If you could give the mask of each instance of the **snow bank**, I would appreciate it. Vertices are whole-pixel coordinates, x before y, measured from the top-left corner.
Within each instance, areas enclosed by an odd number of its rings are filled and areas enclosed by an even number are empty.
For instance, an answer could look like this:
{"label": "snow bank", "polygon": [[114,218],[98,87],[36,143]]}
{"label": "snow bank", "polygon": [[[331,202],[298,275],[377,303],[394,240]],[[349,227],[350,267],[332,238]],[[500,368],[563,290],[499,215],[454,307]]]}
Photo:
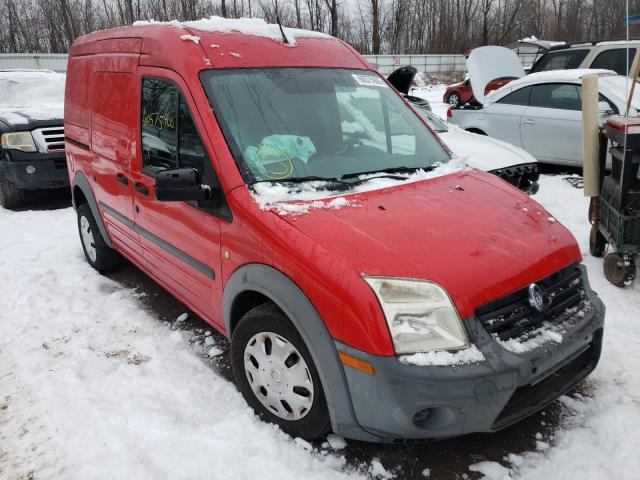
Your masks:
{"label": "snow bank", "polygon": [[[152,20],[134,22],[134,25],[150,25],[166,23],[179,27],[209,32],[221,33],[226,34],[239,33],[267,38],[283,43],[282,33],[279,25],[266,23],[263,19],[255,18],[249,18],[229,19],[217,16],[212,17],[199,20],[180,22],[176,20],[168,22],[159,22]],[[288,46],[297,46],[296,38],[323,38],[328,39],[332,37],[324,33],[294,28],[282,27],[288,42]]]}
{"label": "snow bank", "polygon": [[624,289],[613,286],[603,277],[603,259],[591,257],[588,250],[590,226],[587,217],[589,200],[560,176],[541,176],[541,187],[536,199],[576,236],[584,256],[584,261],[588,269],[591,286],[601,297],[607,308],[602,356],[599,364],[588,380],[590,395],[575,398],[563,397],[559,399],[568,412],[566,418],[549,443],[549,448],[510,458],[518,461],[511,464],[513,478],[525,480],[579,478],[583,480],[600,480],[605,478],[636,479],[640,470],[640,456],[638,452],[640,441],[640,332],[637,325],[640,314],[640,281]]}
{"label": "snow bank", "polygon": [[418,353],[398,357],[402,363],[420,366],[453,366],[466,365],[485,361],[484,354],[473,344],[468,348],[454,352],[442,351]]}
{"label": "snow bank", "polygon": [[461,171],[467,167],[465,159],[453,159],[447,163],[438,165],[433,171],[420,170],[410,174],[392,174],[404,178],[398,179],[385,177],[377,178],[382,175],[388,175],[383,173],[359,176],[357,180],[367,180],[362,183],[355,184],[348,190],[339,194],[326,188],[328,182],[322,181],[312,181],[296,184],[260,182],[253,185],[250,189],[252,195],[262,210],[273,210],[282,215],[292,214],[297,215],[304,214],[314,209],[338,209],[349,206],[354,207],[358,206],[357,198],[348,199],[344,196],[380,189],[390,188],[407,183],[412,183],[442,176]]}
{"label": "snow bank", "polygon": [[362,477],[346,468],[344,458],[301,448],[278,429],[256,418],[234,386],[223,378],[189,345],[189,333],[173,330],[145,310],[134,292],[92,270],[84,259],[77,234],[75,213],[71,208],[53,211],[15,213],[0,209],[0,325],[0,478],[77,479],[211,479],[320,480]]}

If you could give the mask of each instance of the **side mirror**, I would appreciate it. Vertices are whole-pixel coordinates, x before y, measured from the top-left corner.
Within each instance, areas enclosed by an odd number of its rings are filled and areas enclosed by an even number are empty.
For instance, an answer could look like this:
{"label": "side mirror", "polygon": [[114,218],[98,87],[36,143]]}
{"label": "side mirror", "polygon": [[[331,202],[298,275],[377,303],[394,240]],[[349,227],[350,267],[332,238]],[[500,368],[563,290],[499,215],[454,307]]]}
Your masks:
{"label": "side mirror", "polygon": [[210,200],[212,197],[210,188],[206,185],[201,185],[200,176],[196,169],[188,168],[183,169],[167,170],[160,172],[156,175],[155,194],[155,198],[159,201],[201,201]]}
{"label": "side mirror", "polygon": [[604,101],[600,101],[598,104],[598,112],[601,114],[607,114],[614,113],[614,112],[609,103]]}

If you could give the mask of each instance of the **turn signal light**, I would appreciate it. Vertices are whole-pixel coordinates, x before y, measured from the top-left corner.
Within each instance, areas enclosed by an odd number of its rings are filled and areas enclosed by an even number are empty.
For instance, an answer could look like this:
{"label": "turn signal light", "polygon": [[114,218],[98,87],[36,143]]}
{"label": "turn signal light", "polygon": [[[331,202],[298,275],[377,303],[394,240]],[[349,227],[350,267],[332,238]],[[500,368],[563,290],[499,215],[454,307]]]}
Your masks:
{"label": "turn signal light", "polygon": [[343,364],[371,375],[375,375],[375,370],[372,364],[367,361],[348,354],[342,351],[338,351],[339,358]]}

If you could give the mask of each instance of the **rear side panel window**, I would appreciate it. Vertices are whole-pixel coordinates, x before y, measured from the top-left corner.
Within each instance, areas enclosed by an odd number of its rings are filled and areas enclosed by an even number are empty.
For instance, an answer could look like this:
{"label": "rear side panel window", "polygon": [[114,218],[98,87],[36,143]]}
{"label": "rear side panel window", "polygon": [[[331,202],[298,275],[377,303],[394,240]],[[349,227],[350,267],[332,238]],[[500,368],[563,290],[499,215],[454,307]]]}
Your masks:
{"label": "rear side panel window", "polygon": [[581,110],[581,98],[579,86],[572,84],[543,84],[533,86],[530,103],[531,107],[549,108],[567,110]]}
{"label": "rear side panel window", "polygon": [[534,66],[531,71],[531,73],[535,72],[556,70],[573,69],[579,68],[581,63],[590,51],[586,49],[568,49],[548,53],[541,58]]}
{"label": "rear side panel window", "polygon": [[[624,48],[619,48],[617,49],[612,49],[606,50],[597,55],[593,62],[591,64],[590,68],[605,69],[613,70],[620,75],[628,75],[627,64],[627,50]],[[636,54],[636,48],[630,48],[628,52],[628,68],[630,69]]]}
{"label": "rear side panel window", "polygon": [[519,89],[512,92],[498,100],[497,99],[497,103],[524,106],[528,106],[531,92],[531,87],[525,87],[520,89]]}

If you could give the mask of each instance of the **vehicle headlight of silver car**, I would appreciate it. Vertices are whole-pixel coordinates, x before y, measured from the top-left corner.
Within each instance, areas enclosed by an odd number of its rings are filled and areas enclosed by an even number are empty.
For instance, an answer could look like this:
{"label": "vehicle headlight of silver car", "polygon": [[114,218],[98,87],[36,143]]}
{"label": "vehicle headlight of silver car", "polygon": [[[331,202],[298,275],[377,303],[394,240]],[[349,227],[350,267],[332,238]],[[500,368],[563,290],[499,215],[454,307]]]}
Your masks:
{"label": "vehicle headlight of silver car", "polygon": [[446,291],[435,283],[425,280],[385,277],[371,277],[363,276],[364,280],[368,283],[375,293],[380,303],[388,324],[396,354],[404,354],[444,350],[459,350],[469,347],[469,340],[459,315]]}
{"label": "vehicle headlight of silver car", "polygon": [[1,135],[1,143],[3,149],[8,149],[19,150],[25,152],[36,152],[37,150],[34,140],[30,132],[19,132],[5,133]]}

